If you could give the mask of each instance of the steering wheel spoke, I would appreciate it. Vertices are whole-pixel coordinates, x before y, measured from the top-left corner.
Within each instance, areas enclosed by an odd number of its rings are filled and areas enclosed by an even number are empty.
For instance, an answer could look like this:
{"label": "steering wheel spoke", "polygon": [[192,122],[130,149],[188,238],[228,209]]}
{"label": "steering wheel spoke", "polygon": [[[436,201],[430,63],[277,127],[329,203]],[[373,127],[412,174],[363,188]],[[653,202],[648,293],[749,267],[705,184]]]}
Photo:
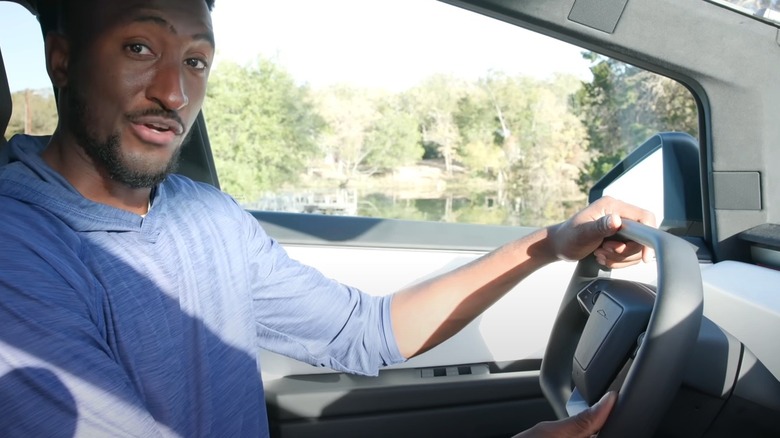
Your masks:
{"label": "steering wheel spoke", "polygon": [[636,343],[639,335],[645,331],[653,306],[655,296],[654,287],[628,281],[600,278],[592,281],[578,294],[578,300],[589,314],[573,356],[572,371],[572,378],[581,395],[587,403],[593,404],[605,393],[636,349]]}

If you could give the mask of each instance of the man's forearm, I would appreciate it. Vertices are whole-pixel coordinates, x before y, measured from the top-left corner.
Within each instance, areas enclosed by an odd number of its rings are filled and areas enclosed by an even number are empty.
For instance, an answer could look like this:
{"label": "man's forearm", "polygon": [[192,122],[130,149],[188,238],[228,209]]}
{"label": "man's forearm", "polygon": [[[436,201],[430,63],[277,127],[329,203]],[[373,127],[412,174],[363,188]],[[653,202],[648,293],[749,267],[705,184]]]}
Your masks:
{"label": "man's forearm", "polygon": [[410,358],[428,350],[454,335],[508,292],[520,281],[539,268],[558,259],[548,237],[554,227],[541,229],[529,235],[505,245],[459,268],[398,292],[394,297],[391,309],[394,334],[400,351],[405,357]]}

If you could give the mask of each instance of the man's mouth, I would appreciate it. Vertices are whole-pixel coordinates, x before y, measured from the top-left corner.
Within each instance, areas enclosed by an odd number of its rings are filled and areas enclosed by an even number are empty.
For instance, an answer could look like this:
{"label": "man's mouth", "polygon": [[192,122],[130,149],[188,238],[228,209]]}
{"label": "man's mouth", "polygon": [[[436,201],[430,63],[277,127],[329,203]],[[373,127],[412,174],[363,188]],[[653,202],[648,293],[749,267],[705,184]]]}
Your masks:
{"label": "man's mouth", "polygon": [[145,126],[150,129],[151,129],[162,132],[169,131],[171,130],[170,127],[156,124],[154,123],[150,123],[143,125]]}
{"label": "man's mouth", "polygon": [[176,136],[181,136],[184,132],[184,128],[181,123],[171,118],[156,116],[141,116],[131,120],[131,125],[136,135],[144,142],[157,145],[166,145],[172,143]]}

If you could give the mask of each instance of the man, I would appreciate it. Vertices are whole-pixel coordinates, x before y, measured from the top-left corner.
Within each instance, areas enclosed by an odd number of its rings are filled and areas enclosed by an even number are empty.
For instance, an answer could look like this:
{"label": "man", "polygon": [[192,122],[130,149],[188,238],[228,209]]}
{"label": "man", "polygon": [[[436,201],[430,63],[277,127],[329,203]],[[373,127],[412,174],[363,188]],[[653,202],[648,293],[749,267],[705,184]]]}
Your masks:
{"label": "man", "polygon": [[[0,246],[0,412],[0,428],[5,436],[85,435],[90,436],[268,436],[262,388],[254,355],[258,346],[316,365],[354,373],[376,374],[380,367],[410,359],[451,337],[533,271],[559,259],[576,260],[593,253],[607,267],[621,267],[651,256],[638,244],[603,241],[620,229],[621,216],[654,225],[650,212],[605,197],[562,224],[546,228],[500,248],[470,264],[387,297],[372,298],[292,260],[234,201],[216,189],[170,174],[183,141],[202,106],[214,47],[209,0],[129,0],[121,2],[81,1],[63,2],[59,31],[46,36],[47,70],[59,93],[59,124],[49,143],[18,136],[10,144],[11,163],[0,169]],[[519,436],[591,436],[604,423],[616,398],[612,393],[594,407],[573,419],[540,424]]]}

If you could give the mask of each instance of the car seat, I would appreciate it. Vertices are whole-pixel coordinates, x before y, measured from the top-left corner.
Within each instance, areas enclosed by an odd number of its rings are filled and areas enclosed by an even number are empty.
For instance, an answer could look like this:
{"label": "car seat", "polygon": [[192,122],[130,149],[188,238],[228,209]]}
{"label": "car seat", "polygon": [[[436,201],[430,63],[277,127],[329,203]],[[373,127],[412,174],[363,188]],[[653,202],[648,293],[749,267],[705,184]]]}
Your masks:
{"label": "car seat", "polygon": [[11,117],[12,109],[12,99],[2,56],[2,52],[0,49],[0,135],[0,152],[4,149],[7,141],[6,136],[7,127]]}

